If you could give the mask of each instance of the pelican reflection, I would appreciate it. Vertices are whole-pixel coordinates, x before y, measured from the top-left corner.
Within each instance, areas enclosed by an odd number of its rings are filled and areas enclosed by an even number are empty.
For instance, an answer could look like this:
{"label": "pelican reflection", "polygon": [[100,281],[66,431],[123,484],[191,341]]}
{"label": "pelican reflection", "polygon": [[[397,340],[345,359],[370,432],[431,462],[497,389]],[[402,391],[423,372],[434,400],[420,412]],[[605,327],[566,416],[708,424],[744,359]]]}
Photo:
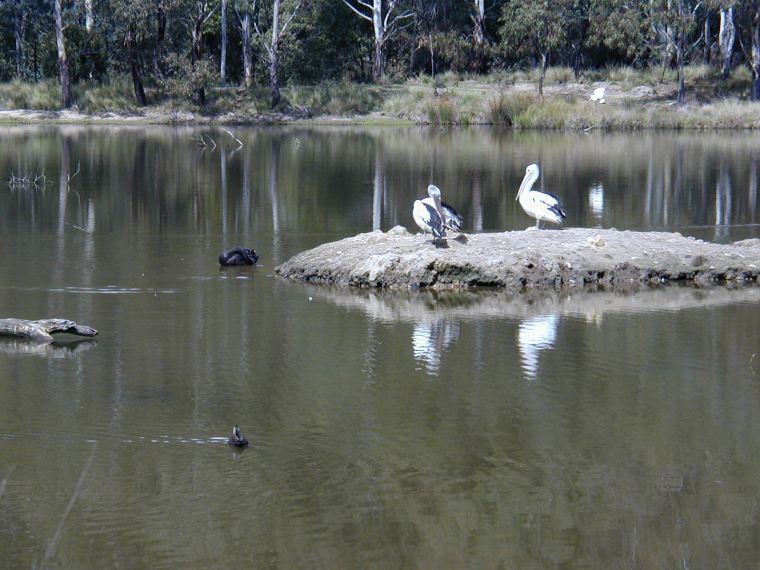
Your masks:
{"label": "pelican reflection", "polygon": [[538,370],[540,351],[553,348],[560,319],[559,314],[550,314],[546,315],[539,315],[525,319],[520,323],[518,333],[518,347],[522,362],[522,367],[527,379],[531,381],[536,378]]}

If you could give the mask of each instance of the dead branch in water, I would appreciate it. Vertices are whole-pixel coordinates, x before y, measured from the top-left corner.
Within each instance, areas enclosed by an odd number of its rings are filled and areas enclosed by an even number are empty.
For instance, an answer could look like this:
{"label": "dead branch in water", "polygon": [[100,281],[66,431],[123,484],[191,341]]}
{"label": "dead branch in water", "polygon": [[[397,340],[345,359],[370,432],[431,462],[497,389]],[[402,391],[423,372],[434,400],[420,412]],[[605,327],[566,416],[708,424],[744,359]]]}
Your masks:
{"label": "dead branch in water", "polygon": [[[207,135],[205,136],[201,134],[194,138],[197,146],[204,152],[209,146],[210,142],[212,152],[216,147],[217,146],[213,138]],[[206,137],[207,137],[209,142],[206,142]]]}
{"label": "dead branch in water", "polygon": [[25,338],[40,342],[53,342],[52,334],[61,333],[66,333],[81,336],[93,337],[97,335],[98,331],[90,326],[82,325],[68,319],[56,318],[46,319],[34,321],[14,318],[8,318],[6,319],[0,319],[0,336],[11,336]]}
{"label": "dead branch in water", "polygon": [[238,143],[240,149],[244,146],[243,142],[234,135],[230,130],[226,129],[221,129],[228,134]]}
{"label": "dead branch in water", "polygon": [[40,174],[30,174],[23,176],[17,176],[12,172],[7,183],[11,190],[22,189],[43,189],[48,185],[52,184],[52,182],[47,180],[47,178],[44,173]]}

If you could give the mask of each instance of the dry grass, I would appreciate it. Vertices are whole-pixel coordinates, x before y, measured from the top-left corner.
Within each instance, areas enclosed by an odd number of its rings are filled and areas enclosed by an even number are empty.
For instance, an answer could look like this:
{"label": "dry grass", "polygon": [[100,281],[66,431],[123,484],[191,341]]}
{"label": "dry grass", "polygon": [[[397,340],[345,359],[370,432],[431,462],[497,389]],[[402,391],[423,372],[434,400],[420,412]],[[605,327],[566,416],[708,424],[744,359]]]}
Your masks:
{"label": "dry grass", "polygon": [[[681,108],[672,105],[675,87],[673,70],[666,70],[666,80],[661,82],[662,68],[639,70],[619,66],[585,72],[577,80],[570,68],[550,68],[545,78],[546,94],[543,103],[538,100],[535,90],[539,71],[499,71],[486,76],[446,73],[433,78],[423,75],[402,83],[360,84],[343,81],[322,83],[310,86],[287,86],[282,89],[283,101],[276,111],[303,117],[344,116],[351,120],[366,121],[367,116],[410,120],[420,124],[451,125],[492,124],[521,129],[593,129],[628,130],[661,128],[682,129],[760,128],[760,104],[744,100],[751,84],[751,75],[746,68],[735,68],[728,80],[721,80],[717,69],[704,66],[691,66],[686,69],[688,106]],[[150,110],[162,114],[180,110],[214,116],[230,113],[247,116],[271,115],[268,86],[259,86],[251,89],[233,87],[209,89],[209,105],[202,109],[194,107],[186,100],[157,91],[149,91]],[[130,113],[139,109],[133,101],[130,79],[122,76],[105,85],[81,84],[75,87],[76,104],[84,113],[113,112]],[[0,85],[0,107],[12,109],[60,110],[60,94],[57,82],[51,80],[32,84],[13,82]],[[590,103],[586,96],[598,81],[608,87],[607,104]]]}

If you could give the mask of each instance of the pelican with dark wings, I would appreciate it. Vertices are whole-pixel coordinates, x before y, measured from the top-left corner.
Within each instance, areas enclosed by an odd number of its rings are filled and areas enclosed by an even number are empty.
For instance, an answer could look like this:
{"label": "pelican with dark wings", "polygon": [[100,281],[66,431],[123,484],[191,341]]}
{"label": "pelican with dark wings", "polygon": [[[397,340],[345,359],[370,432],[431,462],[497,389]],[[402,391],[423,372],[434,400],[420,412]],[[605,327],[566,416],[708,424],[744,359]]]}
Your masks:
{"label": "pelican with dark wings", "polygon": [[520,186],[516,199],[527,214],[537,220],[536,225],[536,229],[541,228],[541,222],[548,221],[557,224],[561,224],[562,220],[566,218],[566,213],[558,197],[550,193],[531,189],[539,177],[539,168],[537,164],[532,164],[527,167],[525,176]]}
{"label": "pelican with dark wings", "polygon": [[429,197],[424,199],[415,201],[413,207],[413,217],[418,226],[423,232],[430,233],[437,239],[446,237],[446,228],[460,233],[463,220],[462,216],[457,213],[455,209],[441,200],[441,190],[436,186],[432,184],[428,186],[428,193]]}

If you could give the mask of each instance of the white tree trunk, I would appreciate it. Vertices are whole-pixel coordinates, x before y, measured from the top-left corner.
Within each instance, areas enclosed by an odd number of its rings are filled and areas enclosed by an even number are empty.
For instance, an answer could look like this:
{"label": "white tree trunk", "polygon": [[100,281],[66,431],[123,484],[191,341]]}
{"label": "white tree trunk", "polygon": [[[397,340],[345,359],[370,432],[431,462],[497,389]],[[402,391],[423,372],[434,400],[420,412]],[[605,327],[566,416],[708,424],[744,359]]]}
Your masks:
{"label": "white tree trunk", "polygon": [[62,92],[62,103],[65,109],[72,106],[74,102],[70,84],[68,65],[65,47],[62,18],[62,4],[63,0],[54,0],[54,11],[56,40],[58,59],[59,75]]}
{"label": "white tree trunk", "polygon": [[475,14],[473,19],[475,24],[474,35],[474,40],[477,46],[485,42],[485,0],[474,0],[475,6]]}
{"label": "white tree trunk", "polygon": [[281,97],[279,87],[278,70],[279,60],[279,22],[280,0],[273,0],[273,14],[271,40],[271,44],[268,50],[270,62],[270,75],[271,93],[272,107],[274,108],[279,102]]}
{"label": "white tree trunk", "polygon": [[227,0],[221,0],[221,37],[220,76],[221,84],[225,86],[226,80],[226,66],[227,44]]}
{"label": "white tree trunk", "polygon": [[733,5],[725,9],[720,9],[719,43],[722,61],[722,76],[724,79],[729,76],[735,38],[734,13]]}
{"label": "white tree trunk", "polygon": [[242,55],[243,61],[244,77],[245,87],[250,88],[253,82],[253,72],[251,46],[251,21],[250,14],[246,13],[241,20],[241,32],[243,44],[243,51]]}
{"label": "white tree trunk", "polygon": [[85,10],[85,26],[88,33],[92,33],[94,25],[93,4],[93,0],[84,0]]}
{"label": "white tree trunk", "polygon": [[375,38],[375,56],[373,73],[375,80],[382,78],[385,73],[385,66],[384,49],[385,35],[384,22],[382,16],[382,0],[374,0],[372,13],[374,34]]}

